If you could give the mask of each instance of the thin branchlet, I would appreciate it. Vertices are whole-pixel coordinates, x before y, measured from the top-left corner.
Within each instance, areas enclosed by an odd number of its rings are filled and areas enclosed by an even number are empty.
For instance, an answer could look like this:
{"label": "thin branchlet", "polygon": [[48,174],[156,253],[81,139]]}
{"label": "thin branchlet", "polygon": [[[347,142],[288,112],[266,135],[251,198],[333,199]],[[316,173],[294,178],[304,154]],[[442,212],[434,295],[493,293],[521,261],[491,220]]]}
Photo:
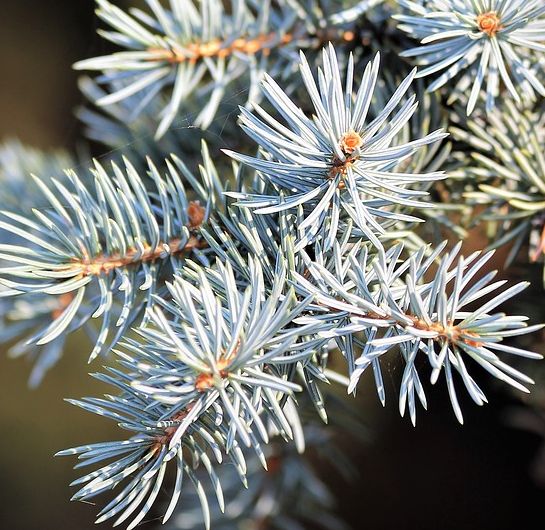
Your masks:
{"label": "thin branchlet", "polygon": [[107,275],[116,270],[131,266],[138,266],[142,264],[155,262],[164,258],[165,255],[172,256],[182,255],[191,251],[191,250],[205,247],[205,243],[192,235],[188,241],[183,244],[181,239],[175,239],[160,244],[154,248],[144,246],[142,250],[131,249],[122,254],[116,254],[107,256],[101,255],[90,257],[85,257],[80,261],[75,261],[71,266],[66,269],[59,269],[62,271],[74,269],[78,271],[77,278],[81,277],[92,276]]}

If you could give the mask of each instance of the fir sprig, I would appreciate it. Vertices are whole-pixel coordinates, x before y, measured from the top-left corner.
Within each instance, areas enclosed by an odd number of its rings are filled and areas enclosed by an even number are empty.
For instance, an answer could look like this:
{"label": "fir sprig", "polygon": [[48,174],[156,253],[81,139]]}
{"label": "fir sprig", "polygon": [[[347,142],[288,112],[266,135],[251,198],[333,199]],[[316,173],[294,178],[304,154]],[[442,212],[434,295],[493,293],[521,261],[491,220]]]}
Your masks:
{"label": "fir sprig", "polygon": [[[193,413],[217,403],[228,420],[232,431],[249,447],[256,438],[250,425],[254,424],[258,435],[265,443],[269,440],[264,421],[259,415],[263,412],[291,439],[291,429],[276,401],[303,389],[292,381],[290,367],[312,354],[312,342],[297,342],[299,337],[313,332],[313,327],[287,327],[308,306],[310,299],[297,302],[292,292],[283,293],[286,276],[285,268],[280,261],[276,266],[273,285],[265,291],[265,279],[259,263],[251,260],[248,264],[251,281],[243,291],[238,288],[233,271],[228,262],[226,268],[218,261],[216,272],[209,279],[202,269],[197,274],[198,287],[178,277],[169,287],[171,301],[159,303],[168,311],[169,317],[156,308],[150,315],[150,325],[140,330],[141,340],[126,342],[129,352],[125,361],[134,366],[132,386],[160,402],[175,406],[191,406]],[[184,422],[171,440],[172,445],[182,436],[188,424]]]}
{"label": "fir sprig", "polygon": [[418,77],[424,77],[443,71],[441,75],[429,85],[429,90],[437,90],[452,79],[459,77],[454,94],[467,94],[467,115],[471,114],[477,102],[481,88],[486,86],[486,110],[491,111],[500,92],[500,83],[504,84],[510,96],[518,102],[523,98],[534,100],[536,93],[545,97],[545,88],[531,67],[536,64],[536,54],[545,51],[545,7],[540,0],[431,0],[421,3],[408,0],[399,0],[399,4],[406,10],[395,17],[401,22],[399,28],[420,41],[421,46],[404,51],[403,56],[416,58],[418,64],[424,67],[418,73]]}
{"label": "fir sprig", "polygon": [[[0,272],[0,283],[6,288],[1,293],[2,297],[32,297],[46,295],[56,300],[50,321],[27,341],[38,345],[49,343],[64,333],[79,328],[90,318],[102,318],[102,324],[89,359],[105,351],[120,338],[142,313],[141,309],[151,303],[165,266],[176,269],[186,255],[198,252],[203,243],[197,232],[209,216],[219,184],[208,180],[201,184],[190,173],[181,160],[174,156],[168,163],[168,175],[162,176],[149,160],[149,174],[155,188],[153,192],[147,189],[142,179],[127,159],[123,170],[113,163],[111,176],[97,161],[92,172],[94,179],[94,194],[72,170],[67,173],[66,183],[52,178],[50,186],[36,178],[36,182],[49,205],[41,209],[34,209],[32,218],[8,210],[1,212],[0,229],[19,238],[15,243],[0,244],[0,256],[5,263]],[[193,185],[194,200],[187,196],[181,175]],[[115,329],[115,337],[109,336]]]}
{"label": "fir sprig", "polygon": [[[477,214],[474,219],[474,224],[485,223],[491,248],[499,248],[505,245],[511,245],[506,262],[507,267],[519,256],[521,249],[528,248],[528,258],[530,262],[542,262],[545,251],[545,219],[543,212],[545,205],[545,158],[542,153],[542,145],[545,138],[545,127],[539,109],[521,108],[508,100],[501,105],[501,115],[477,116],[473,121],[466,123],[462,120],[459,126],[452,128],[453,136],[462,142],[460,149],[471,148],[471,158],[466,167],[452,172],[453,177],[460,178],[462,173],[472,178],[475,190],[464,193],[465,199],[475,207]],[[454,153],[457,158],[464,159],[466,155],[460,152]]]}
{"label": "fir sprig", "polygon": [[[370,6],[379,2],[366,0],[359,2],[356,10],[344,12],[341,5],[332,2],[325,6],[314,0],[282,0],[278,2],[246,0],[233,0],[227,8],[221,0],[170,0],[170,9],[163,7],[158,0],[147,0],[150,13],[134,8],[127,13],[106,0],[97,0],[97,15],[113,29],[99,31],[102,37],[128,50],[77,62],[75,68],[79,70],[96,70],[104,72],[99,81],[114,89],[97,100],[97,105],[110,105],[142,91],[145,96],[133,113],[134,117],[152,100],[158,98],[165,89],[170,89],[170,98],[161,111],[156,138],[160,138],[174,121],[183,106],[187,115],[188,103],[196,95],[202,108],[194,119],[195,124],[204,128],[209,126],[229,88],[234,89],[236,82],[243,78],[247,88],[247,101],[254,101],[258,95],[258,83],[265,71],[285,74],[290,71],[293,57],[300,48],[318,48],[328,40],[351,41],[355,38],[354,32],[343,27]],[[323,7],[329,8],[332,12],[324,11]]]}
{"label": "fir sprig", "polygon": [[[0,285],[0,341],[7,344],[13,342],[8,351],[10,357],[26,356],[32,359],[34,365],[29,378],[29,385],[34,388],[41,382],[48,369],[54,365],[62,355],[65,343],[65,336],[61,336],[45,345],[29,344],[28,339],[35,335],[37,331],[50,324],[52,316],[63,310],[65,297],[54,298],[42,293],[37,293],[24,299],[13,297],[2,297],[1,293],[7,291],[6,287]],[[46,199],[32,180],[29,174],[40,174],[43,178],[62,177],[64,170],[74,166],[75,160],[64,150],[44,151],[24,145],[17,140],[9,140],[0,146],[0,202],[3,208],[13,213],[23,215],[30,209],[44,206]],[[18,244],[18,237],[12,233],[2,232],[2,244]],[[1,266],[9,264],[0,259]]]}
{"label": "fir sprig", "polygon": [[[492,282],[496,272],[490,272],[475,280],[491,256],[490,252],[481,256],[478,252],[455,261],[459,246],[441,258],[433,280],[429,281],[429,273],[443,247],[436,248],[427,258],[424,248],[401,261],[402,245],[397,245],[371,259],[365,250],[348,255],[345,260],[337,260],[335,270],[331,271],[317,264],[309,265],[310,278],[297,277],[300,293],[316,295],[317,319],[323,323],[329,322],[331,329],[319,331],[320,336],[334,338],[347,360],[351,377],[349,392],[353,391],[366,368],[372,365],[379,398],[385,403],[384,386],[380,368],[380,359],[393,348],[398,348],[405,365],[399,396],[399,405],[402,416],[408,404],[412,423],[416,422],[416,396],[427,407],[424,389],[417,367],[417,357],[426,356],[431,369],[430,381],[433,385],[444,374],[453,408],[461,424],[463,419],[454,384],[453,374],[457,371],[474,402],[480,406],[487,401],[484,394],[467,370],[468,361],[473,361],[499,379],[524,392],[529,392],[523,384],[533,384],[532,380],[501,360],[498,355],[504,353],[538,359],[541,355],[504,344],[506,338],[535,331],[543,326],[527,326],[525,316],[507,316],[494,310],[529,285],[523,282],[501,291],[505,281]],[[496,292],[490,300],[478,301]],[[305,322],[312,322],[314,318],[308,317]],[[355,358],[357,350],[361,356]]]}
{"label": "fir sprig", "polygon": [[[188,424],[184,437],[176,443],[173,450],[170,446],[173,435],[181,424],[191,413],[191,409],[181,409],[174,413],[168,408],[150,400],[132,389],[130,378],[113,369],[110,374],[98,374],[100,379],[124,390],[119,396],[108,396],[103,399],[88,398],[79,401],[71,400],[76,406],[114,420],[126,431],[133,432],[133,436],[128,439],[86,445],[59,452],[57,456],[78,455],[79,462],[77,468],[99,464],[103,466],[90,472],[71,483],[82,487],[73,496],[73,500],[87,500],[117,487],[121,489],[100,513],[96,523],[116,517],[114,525],[120,524],[132,516],[128,529],[136,527],[146,515],[155,502],[164,484],[167,467],[173,466],[176,470],[176,480],[163,519],[163,523],[170,518],[180,497],[182,486],[189,479],[196,491],[200,502],[205,524],[209,528],[210,514],[205,486],[195,471],[198,466],[205,469],[220,507],[223,511],[223,493],[209,453],[217,463],[223,462],[225,445],[228,435],[226,428],[217,424],[216,411],[202,412]],[[247,468],[243,454],[234,441],[230,455],[231,461],[243,480]]]}
{"label": "fir sprig", "polygon": [[323,69],[318,69],[317,84],[305,56],[301,54],[301,75],[315,114],[309,117],[295,105],[271,77],[266,77],[263,84],[263,92],[285,121],[284,125],[258,105],[254,105],[254,113],[241,109],[242,128],[260,147],[263,155],[258,158],[227,151],[231,157],[258,170],[262,178],[270,182],[275,195],[246,192],[230,192],[229,196],[237,198],[240,206],[254,208],[257,213],[268,214],[304,206],[304,220],[297,226],[301,235],[297,245],[298,250],[320,237],[325,249],[330,249],[340,228],[350,218],[365,237],[380,247],[379,237],[385,231],[380,221],[414,221],[415,217],[393,210],[388,206],[420,207],[418,199],[427,193],[409,188],[415,182],[432,181],[442,178],[442,172],[432,172],[424,174],[397,172],[395,166],[412,155],[421,147],[436,142],[447,135],[440,130],[404,143],[395,143],[394,138],[416,110],[417,104],[414,95],[401,102],[414,76],[414,70],[400,85],[384,107],[372,121],[367,118],[379,72],[379,55],[367,65],[358,88],[354,75],[354,62],[350,56],[343,84],[335,50],[331,44],[322,52]]}

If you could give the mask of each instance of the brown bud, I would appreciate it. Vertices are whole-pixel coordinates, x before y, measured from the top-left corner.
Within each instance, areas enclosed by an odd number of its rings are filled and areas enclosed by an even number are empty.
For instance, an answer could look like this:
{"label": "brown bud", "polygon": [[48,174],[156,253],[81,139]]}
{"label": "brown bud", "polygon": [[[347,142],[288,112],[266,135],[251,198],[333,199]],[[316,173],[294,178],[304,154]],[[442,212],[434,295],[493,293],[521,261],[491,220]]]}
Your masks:
{"label": "brown bud", "polygon": [[189,220],[189,228],[198,228],[203,223],[205,216],[205,207],[201,206],[199,201],[190,201],[188,205],[187,212]]}
{"label": "brown bud", "polygon": [[502,29],[502,27],[500,19],[496,12],[491,11],[478,15],[477,20],[477,24],[480,30],[485,33],[491,37],[494,37],[498,31]]}
{"label": "brown bud", "polygon": [[363,141],[359,133],[352,131],[346,133],[341,137],[340,144],[341,149],[345,153],[351,153],[363,145]]}

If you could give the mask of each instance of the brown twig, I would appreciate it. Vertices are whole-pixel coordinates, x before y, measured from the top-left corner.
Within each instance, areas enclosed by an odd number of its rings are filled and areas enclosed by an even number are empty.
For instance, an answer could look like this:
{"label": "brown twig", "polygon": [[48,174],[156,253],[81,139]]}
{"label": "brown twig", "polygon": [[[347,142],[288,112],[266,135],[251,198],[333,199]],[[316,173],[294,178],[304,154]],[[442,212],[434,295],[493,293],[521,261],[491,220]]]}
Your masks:
{"label": "brown twig", "polygon": [[[187,242],[182,246],[182,238],[175,238],[167,242],[161,242],[156,247],[146,246],[143,251],[132,248],[123,254],[103,255],[95,256],[91,257],[87,256],[81,260],[74,260],[67,269],[73,269],[78,270],[78,277],[94,276],[105,275],[116,269],[138,264],[152,262],[162,258],[166,251],[169,255],[176,255],[206,246],[206,243],[192,235]],[[201,226],[205,219],[205,208],[200,205],[199,201],[190,201],[188,205],[187,212],[189,220],[188,227],[193,230]]]}
{"label": "brown twig", "polygon": [[[198,42],[190,43],[181,50],[176,49],[154,48],[147,49],[154,55],[148,60],[166,61],[173,64],[177,64],[185,62],[195,63],[205,58],[224,58],[237,53],[242,53],[246,55],[254,55],[260,52],[268,55],[275,47],[280,47],[304,36],[303,32],[297,30],[291,33],[286,33],[280,37],[274,32],[259,35],[249,39],[242,37],[236,39],[229,44],[219,39],[215,39],[207,42]],[[335,32],[323,30],[315,36],[320,44],[333,40],[349,42],[354,41],[355,35],[353,31]]]}

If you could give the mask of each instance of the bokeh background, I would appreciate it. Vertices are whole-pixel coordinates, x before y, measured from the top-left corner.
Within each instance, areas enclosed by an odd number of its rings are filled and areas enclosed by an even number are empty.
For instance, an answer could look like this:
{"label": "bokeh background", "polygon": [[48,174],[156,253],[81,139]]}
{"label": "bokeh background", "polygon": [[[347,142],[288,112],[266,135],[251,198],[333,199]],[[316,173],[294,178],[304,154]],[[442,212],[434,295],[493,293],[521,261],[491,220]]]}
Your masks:
{"label": "bokeh background", "polygon": [[[542,439],[533,433],[511,427],[511,412],[523,405],[504,388],[491,384],[486,388],[492,404],[480,409],[465,401],[466,425],[460,428],[452,414],[444,387],[435,388],[429,395],[430,413],[420,415],[416,429],[398,416],[396,400],[391,398],[385,410],[378,404],[371,381],[357,403],[369,434],[368,441],[352,448],[360,478],[349,484],[323,470],[339,499],[339,512],[352,529],[389,530],[487,529],[504,530],[543,528],[545,517],[545,489],[531,477],[536,474],[535,462]],[[99,365],[88,367],[86,360],[87,345],[72,341],[67,355],[36,391],[26,389],[29,367],[24,360],[9,360],[3,352],[0,358],[0,530],[85,530],[94,528],[95,506],[69,502],[69,482],[78,476],[71,468],[73,460],[52,458],[57,450],[78,444],[117,437],[116,427],[64,403],[63,398],[99,394],[104,389],[86,373],[100,369]],[[71,111],[81,101],[71,64],[76,60],[105,52],[105,44],[95,35],[94,0],[0,0],[0,140],[15,137],[33,146],[46,148],[62,146],[76,148],[81,130]],[[545,320],[538,272],[531,270],[536,287],[523,302],[536,320]],[[390,366],[387,384],[393,397],[400,378],[396,366]],[[152,530],[159,525],[152,520],[141,527]],[[479,247],[478,234],[469,245]],[[512,274],[520,276],[529,272],[515,270]]]}

